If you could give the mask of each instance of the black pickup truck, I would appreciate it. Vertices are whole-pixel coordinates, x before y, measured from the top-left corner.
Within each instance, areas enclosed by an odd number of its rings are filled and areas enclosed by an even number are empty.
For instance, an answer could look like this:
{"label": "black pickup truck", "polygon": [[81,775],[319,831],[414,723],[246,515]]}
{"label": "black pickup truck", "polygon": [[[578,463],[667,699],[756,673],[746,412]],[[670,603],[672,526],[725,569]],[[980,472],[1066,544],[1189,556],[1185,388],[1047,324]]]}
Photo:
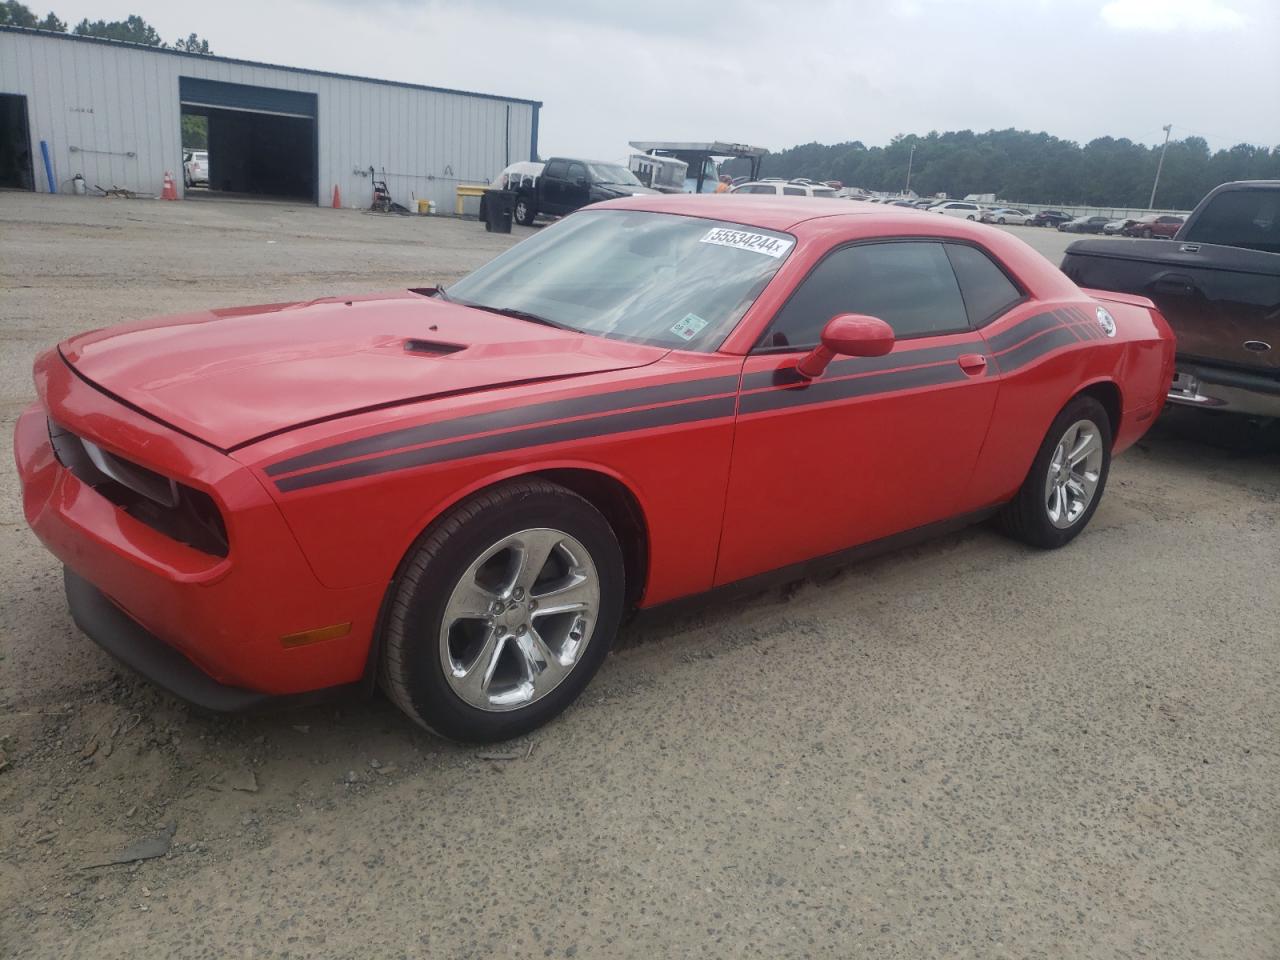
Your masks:
{"label": "black pickup truck", "polygon": [[1078,286],[1142,295],[1154,301],[1177,335],[1177,371],[1169,395],[1169,401],[1257,416],[1280,417],[1280,180],[1228,182],[1212,190],[1193,211],[1171,242],[1163,240],[1125,239],[1081,240],[1069,245],[1061,268]]}
{"label": "black pickup truck", "polygon": [[514,217],[521,224],[530,226],[538,215],[563,216],[591,203],[628,196],[659,193],[643,185],[630,170],[619,164],[559,157],[552,157],[547,161],[540,175],[516,191]]}

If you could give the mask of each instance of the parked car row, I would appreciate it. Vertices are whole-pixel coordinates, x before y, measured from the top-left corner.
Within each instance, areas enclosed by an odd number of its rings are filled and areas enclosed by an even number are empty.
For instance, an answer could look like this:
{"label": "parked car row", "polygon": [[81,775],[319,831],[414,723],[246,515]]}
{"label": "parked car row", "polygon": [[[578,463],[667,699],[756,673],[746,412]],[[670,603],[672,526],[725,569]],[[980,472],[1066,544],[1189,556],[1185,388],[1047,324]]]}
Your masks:
{"label": "parked car row", "polygon": [[734,194],[812,197],[834,199],[837,195],[836,190],[828,185],[801,178],[790,180],[779,178],[763,178],[756,181],[748,181],[733,186],[730,192]]}

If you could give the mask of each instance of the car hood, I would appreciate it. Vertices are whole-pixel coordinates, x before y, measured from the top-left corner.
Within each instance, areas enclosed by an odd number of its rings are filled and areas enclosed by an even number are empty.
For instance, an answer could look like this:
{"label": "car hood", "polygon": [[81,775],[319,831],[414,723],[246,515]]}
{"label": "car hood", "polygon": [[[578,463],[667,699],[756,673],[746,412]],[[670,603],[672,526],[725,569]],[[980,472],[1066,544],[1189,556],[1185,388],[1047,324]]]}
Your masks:
{"label": "car hood", "polygon": [[186,314],[108,328],[74,337],[59,346],[63,357],[81,377],[128,405],[221,449],[230,450],[267,435],[357,412],[518,383],[567,378],[646,365],[661,359],[669,351],[564,331],[406,292],[382,296],[266,305]]}

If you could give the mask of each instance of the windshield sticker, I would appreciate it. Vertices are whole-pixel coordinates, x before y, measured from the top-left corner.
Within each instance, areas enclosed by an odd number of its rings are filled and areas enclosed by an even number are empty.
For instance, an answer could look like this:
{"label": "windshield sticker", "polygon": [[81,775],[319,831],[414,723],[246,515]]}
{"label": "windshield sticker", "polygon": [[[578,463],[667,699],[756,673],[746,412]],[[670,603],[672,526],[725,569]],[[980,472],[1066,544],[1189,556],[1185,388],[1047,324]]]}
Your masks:
{"label": "windshield sticker", "polygon": [[692,340],[699,332],[707,326],[708,321],[692,313],[688,313],[670,328],[671,332],[686,341]]}
{"label": "windshield sticker", "polygon": [[721,245],[761,253],[777,259],[787,254],[795,241],[761,234],[724,228],[712,228],[699,242]]}

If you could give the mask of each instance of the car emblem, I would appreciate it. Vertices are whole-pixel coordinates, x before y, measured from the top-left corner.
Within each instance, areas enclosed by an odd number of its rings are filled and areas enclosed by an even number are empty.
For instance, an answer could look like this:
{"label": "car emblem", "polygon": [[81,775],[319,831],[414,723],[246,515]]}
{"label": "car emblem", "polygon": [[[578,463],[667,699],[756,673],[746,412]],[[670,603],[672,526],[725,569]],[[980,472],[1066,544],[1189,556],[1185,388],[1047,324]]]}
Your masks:
{"label": "car emblem", "polygon": [[1115,337],[1116,333],[1116,326],[1113,316],[1104,308],[1100,306],[1096,308],[1096,315],[1097,321],[1105,334],[1109,337]]}
{"label": "car emblem", "polygon": [[1267,352],[1272,349],[1271,344],[1258,340],[1249,340],[1244,342],[1243,346],[1247,350],[1258,353]]}

